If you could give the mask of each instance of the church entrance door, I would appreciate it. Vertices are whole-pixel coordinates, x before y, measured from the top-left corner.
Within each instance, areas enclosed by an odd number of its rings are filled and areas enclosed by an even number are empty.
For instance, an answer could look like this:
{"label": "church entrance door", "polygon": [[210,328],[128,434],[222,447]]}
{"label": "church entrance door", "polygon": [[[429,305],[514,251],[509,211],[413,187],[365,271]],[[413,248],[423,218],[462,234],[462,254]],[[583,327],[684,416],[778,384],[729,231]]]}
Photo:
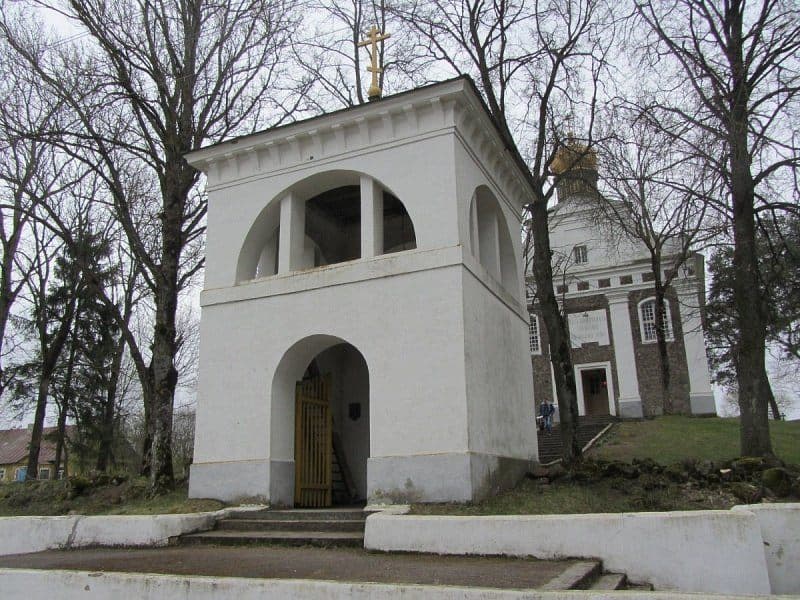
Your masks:
{"label": "church entrance door", "polygon": [[295,507],[320,508],[332,506],[332,471],[333,423],[329,397],[329,382],[327,377],[316,376],[296,383],[295,431]]}
{"label": "church entrance door", "polygon": [[585,413],[588,416],[610,415],[607,376],[605,368],[587,369],[581,371],[582,385]]}

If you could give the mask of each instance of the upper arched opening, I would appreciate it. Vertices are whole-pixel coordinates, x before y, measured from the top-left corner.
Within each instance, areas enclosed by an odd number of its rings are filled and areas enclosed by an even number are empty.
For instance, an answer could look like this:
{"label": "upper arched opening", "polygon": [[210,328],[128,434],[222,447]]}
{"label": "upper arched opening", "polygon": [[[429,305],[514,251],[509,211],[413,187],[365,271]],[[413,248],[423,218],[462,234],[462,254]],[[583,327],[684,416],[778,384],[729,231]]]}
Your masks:
{"label": "upper arched opening", "polygon": [[496,197],[487,186],[478,186],[473,195],[470,208],[470,242],[471,252],[491,276],[516,298],[519,293],[519,278],[514,247],[506,218]]}
{"label": "upper arched opening", "polygon": [[368,175],[351,171],[332,171],[313,176],[298,182],[273,199],[257,217],[246,237],[238,260],[236,278],[237,283],[281,273],[307,269],[416,248],[417,244],[414,225],[403,203],[382,184]]}

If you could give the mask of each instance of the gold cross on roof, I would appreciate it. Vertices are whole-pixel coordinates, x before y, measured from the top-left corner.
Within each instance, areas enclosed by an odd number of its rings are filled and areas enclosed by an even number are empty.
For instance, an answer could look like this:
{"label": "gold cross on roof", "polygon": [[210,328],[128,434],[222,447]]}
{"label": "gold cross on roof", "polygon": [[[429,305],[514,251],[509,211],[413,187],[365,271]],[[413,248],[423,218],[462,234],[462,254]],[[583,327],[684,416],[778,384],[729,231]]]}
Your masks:
{"label": "gold cross on roof", "polygon": [[391,34],[381,32],[377,27],[373,25],[370,30],[366,39],[358,43],[359,47],[371,45],[370,53],[371,65],[367,67],[367,71],[372,74],[371,84],[368,90],[368,99],[373,100],[380,98],[382,92],[378,84],[378,76],[383,70],[378,64],[378,51],[377,46],[378,42],[382,41],[391,37]]}

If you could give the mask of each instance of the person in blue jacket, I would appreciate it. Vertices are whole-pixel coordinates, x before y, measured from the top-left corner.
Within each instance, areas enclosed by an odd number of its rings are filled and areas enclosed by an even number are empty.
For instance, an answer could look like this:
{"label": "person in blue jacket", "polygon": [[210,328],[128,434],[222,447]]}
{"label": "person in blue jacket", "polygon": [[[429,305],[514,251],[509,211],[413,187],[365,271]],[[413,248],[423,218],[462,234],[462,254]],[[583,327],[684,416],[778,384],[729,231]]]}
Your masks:
{"label": "person in blue jacket", "polygon": [[553,416],[555,412],[555,408],[553,404],[546,400],[540,404],[540,416],[542,417],[544,425],[544,430],[548,433],[552,433],[552,426]]}

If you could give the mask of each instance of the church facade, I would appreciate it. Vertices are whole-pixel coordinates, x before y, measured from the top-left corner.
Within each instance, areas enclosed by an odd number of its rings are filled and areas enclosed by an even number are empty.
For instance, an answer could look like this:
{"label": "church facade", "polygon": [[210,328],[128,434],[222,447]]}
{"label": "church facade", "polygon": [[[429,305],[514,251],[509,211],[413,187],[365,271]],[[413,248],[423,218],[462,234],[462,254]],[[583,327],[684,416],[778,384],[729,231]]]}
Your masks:
{"label": "church facade", "polygon": [[520,235],[521,208],[531,197],[516,149],[507,147],[469,78],[459,78],[204,148],[189,155],[186,160],[206,174],[209,194],[194,459],[190,475],[189,496],[232,500],[252,498],[278,505],[317,507],[349,502],[472,501],[514,484],[538,457]]}
{"label": "church facade", "polygon": [[[693,254],[684,264],[667,290],[667,309],[664,322],[671,376],[670,394],[664,395],[661,381],[660,360],[656,340],[653,277],[649,253],[643,244],[626,236],[610,217],[598,210],[596,158],[591,153],[562,176],[557,192],[559,201],[550,212],[550,237],[553,254],[554,286],[569,330],[580,415],[594,416],[607,415],[628,418],[657,416],[666,412],[699,415],[716,413],[710,380],[703,331],[704,272],[703,255]],[[530,312],[529,349],[534,375],[534,388],[537,405],[545,400],[555,401],[555,392],[548,348],[547,332],[533,293],[533,279],[528,275],[528,303]],[[665,252],[662,264],[670,265],[679,248],[673,247]]]}

